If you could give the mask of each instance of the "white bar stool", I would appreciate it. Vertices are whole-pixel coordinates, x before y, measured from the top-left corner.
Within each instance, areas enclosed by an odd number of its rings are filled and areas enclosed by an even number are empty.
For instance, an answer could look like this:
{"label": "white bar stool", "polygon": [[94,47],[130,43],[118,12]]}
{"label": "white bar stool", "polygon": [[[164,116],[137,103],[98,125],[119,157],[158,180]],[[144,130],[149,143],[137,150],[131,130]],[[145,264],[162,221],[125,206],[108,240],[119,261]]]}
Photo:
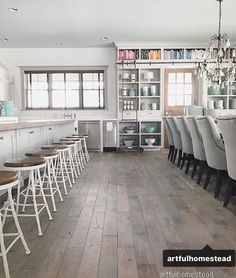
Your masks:
{"label": "white bar stool", "polygon": [[[7,258],[7,254],[13,246],[17,241],[19,239],[20,239],[25,249],[25,254],[29,254],[31,253],[26,242],[20,226],[18,220],[17,215],[15,210],[15,206],[14,202],[12,198],[12,188],[20,183],[19,178],[18,180],[18,175],[16,172],[6,171],[0,171],[0,191],[7,190],[8,194],[8,198],[7,202],[5,202],[3,207],[0,211],[0,237],[1,255],[3,258],[3,262],[5,274],[6,278],[10,278],[9,268]],[[12,215],[17,231],[16,233],[3,233],[3,230],[4,224],[2,221],[2,217],[4,216],[1,212],[6,210],[9,211],[13,214]],[[13,241],[11,242],[7,248],[5,247],[4,238],[5,237],[15,237]]]}
{"label": "white bar stool", "polygon": [[[18,185],[18,193],[19,197],[17,199],[17,206],[18,216],[25,217],[35,217],[38,229],[38,235],[42,237],[42,233],[39,215],[45,208],[46,210],[50,221],[53,219],[50,212],[45,195],[44,194],[43,186],[41,178],[40,170],[44,169],[46,165],[45,159],[39,158],[28,158],[30,157],[12,161],[8,161],[4,163],[5,168],[16,171],[22,174],[24,172],[29,171],[28,186],[21,191]],[[32,205],[34,208],[34,213],[30,214],[25,214],[25,207],[31,207]],[[43,201],[42,203],[38,203],[36,197],[42,197]],[[33,204],[30,202],[27,203],[28,197],[32,197],[33,200]],[[24,201],[22,205],[20,202],[20,196],[24,196]],[[22,213],[19,213],[19,206],[22,206]],[[37,189],[39,188],[40,194],[36,194]]]}
{"label": "white bar stool", "polygon": [[85,156],[84,149],[83,151],[82,141],[81,137],[75,136],[66,136],[67,140],[69,140],[76,141],[77,143],[77,151],[78,161],[80,161],[80,164],[81,172],[82,170],[85,166],[87,163]]}
{"label": "white bar stool", "polygon": [[79,154],[80,140],[79,138],[63,138],[59,140],[62,142],[73,141],[75,143],[75,147],[73,148],[73,152],[72,154],[73,158],[73,162],[75,167],[77,170],[78,175],[80,175],[83,168],[83,162]]}
{"label": "white bar stool", "polygon": [[69,184],[69,187],[72,187],[72,185],[68,170],[67,161],[66,162],[66,157],[69,151],[69,147],[66,145],[59,144],[57,145],[45,145],[40,148],[43,150],[53,150],[58,152],[58,159],[55,169],[56,167],[56,174],[57,182],[62,184],[64,188],[64,192],[66,196],[68,193],[66,184],[67,180]]}
{"label": "white bar stool", "polygon": [[73,161],[73,154],[75,146],[75,142],[71,141],[60,141],[58,142],[54,142],[53,145],[65,145],[69,148],[68,149],[67,153],[65,157],[66,159],[66,163],[69,175],[70,173],[71,175],[72,184],[73,183],[75,183],[75,177],[78,178],[78,176],[75,165]]}
{"label": "white bar stool", "polygon": [[87,164],[90,160],[89,153],[87,147],[86,138],[88,138],[88,135],[79,135],[73,134],[72,137],[76,137],[81,139],[82,147],[82,148]]}
{"label": "white bar stool", "polygon": [[[58,157],[58,152],[55,150],[41,150],[37,152],[30,152],[25,154],[26,156],[31,157],[37,157],[44,158],[46,161],[46,166],[45,171],[43,177],[43,187],[46,192],[49,191],[49,193],[45,193],[45,197],[50,197],[52,202],[53,207],[53,211],[55,212],[57,211],[54,196],[57,192],[58,194],[61,202],[63,200],[60,189],[58,185],[58,184],[55,172],[55,168]],[[45,183],[46,187],[44,185]]]}

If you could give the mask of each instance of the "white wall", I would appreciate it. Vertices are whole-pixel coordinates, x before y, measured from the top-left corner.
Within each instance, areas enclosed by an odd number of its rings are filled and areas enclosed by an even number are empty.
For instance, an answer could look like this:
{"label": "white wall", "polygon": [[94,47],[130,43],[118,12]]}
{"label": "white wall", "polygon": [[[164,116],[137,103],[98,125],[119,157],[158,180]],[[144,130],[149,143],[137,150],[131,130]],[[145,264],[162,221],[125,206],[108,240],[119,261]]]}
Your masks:
{"label": "white wall", "polygon": [[8,70],[4,65],[0,63],[0,101],[3,100],[7,100],[12,98],[11,89],[11,83],[9,72]]}
{"label": "white wall", "polygon": [[[116,61],[115,48],[44,48],[12,48],[10,49],[0,49],[0,62],[6,66],[9,70],[10,74],[14,79],[14,101],[15,105],[18,109],[22,110],[23,104],[22,105],[21,74],[20,67],[35,66],[43,66],[47,67],[52,66],[68,66],[66,67],[75,66],[108,66],[108,101],[106,110],[83,110],[85,111],[77,110],[69,111],[69,113],[76,113],[79,119],[95,119],[116,118],[116,67],[115,63]],[[24,118],[61,117],[64,113],[64,111],[58,110],[54,111],[20,111],[20,116]],[[11,99],[11,94],[9,90],[8,95],[4,95],[4,98]]]}

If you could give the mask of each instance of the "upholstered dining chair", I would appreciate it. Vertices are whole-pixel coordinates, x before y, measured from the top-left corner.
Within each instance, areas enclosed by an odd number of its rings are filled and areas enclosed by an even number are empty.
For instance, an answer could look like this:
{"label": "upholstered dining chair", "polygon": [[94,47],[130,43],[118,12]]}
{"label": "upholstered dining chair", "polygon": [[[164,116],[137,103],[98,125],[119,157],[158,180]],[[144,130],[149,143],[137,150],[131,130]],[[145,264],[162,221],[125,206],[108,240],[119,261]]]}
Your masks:
{"label": "upholstered dining chair", "polygon": [[227,206],[229,202],[234,188],[235,188],[236,184],[236,145],[235,147],[236,141],[236,116],[220,116],[218,117],[217,118],[218,122],[220,131],[223,137],[226,155],[227,168],[229,177],[228,186],[224,203],[224,207],[228,207]]}
{"label": "upholstered dining chair", "polygon": [[207,177],[205,182],[204,189],[206,189],[209,182],[211,176],[212,170],[217,170],[217,177],[214,196],[216,199],[219,195],[222,182],[222,177],[225,173],[227,169],[226,163],[226,159],[225,148],[216,124],[211,116],[205,116],[203,117],[197,117],[196,122],[200,133],[202,137],[205,150],[208,167],[207,173]]}
{"label": "upholstered dining chair", "polygon": [[185,116],[179,116],[177,117],[176,118],[177,122],[181,137],[182,145],[183,157],[180,169],[182,169],[186,160],[187,160],[187,163],[185,173],[187,174],[189,170],[190,164],[194,157],[193,156],[193,149],[191,135],[189,129],[187,125],[186,118]]}
{"label": "upholstered dining chair", "polygon": [[195,174],[198,164],[200,164],[200,168],[198,177],[197,182],[197,184],[200,184],[202,177],[204,168],[207,164],[206,162],[206,158],[205,151],[202,138],[200,134],[197,126],[195,117],[193,116],[188,116],[187,118],[186,116],[187,125],[188,125],[191,136],[193,148],[193,152],[195,160],[194,161],[194,165],[191,177],[193,179],[195,175]]}
{"label": "upholstered dining chair", "polygon": [[171,160],[173,159],[174,153],[174,142],[172,133],[168,122],[166,118],[167,117],[163,117],[163,120],[164,126],[166,130],[169,146],[169,150],[168,159]]}
{"label": "upholstered dining chair", "polygon": [[174,164],[177,156],[177,151],[178,153],[178,158],[177,167],[180,167],[180,165],[182,158],[182,144],[180,132],[178,127],[176,117],[174,116],[170,116],[166,118],[171,130],[173,137],[175,150],[174,152],[174,156],[172,161]]}

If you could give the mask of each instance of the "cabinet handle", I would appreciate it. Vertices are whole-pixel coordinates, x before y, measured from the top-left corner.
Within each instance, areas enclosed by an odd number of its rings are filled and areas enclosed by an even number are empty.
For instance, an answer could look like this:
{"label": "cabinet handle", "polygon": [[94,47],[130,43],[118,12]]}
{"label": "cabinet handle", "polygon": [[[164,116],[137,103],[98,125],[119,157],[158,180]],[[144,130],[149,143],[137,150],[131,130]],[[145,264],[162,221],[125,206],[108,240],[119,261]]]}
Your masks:
{"label": "cabinet handle", "polygon": [[29,134],[34,134],[34,131],[30,131]]}
{"label": "cabinet handle", "polygon": [[53,128],[48,128],[49,131],[53,130],[51,129]]}
{"label": "cabinet handle", "polygon": [[0,140],[3,140],[4,139],[2,135],[0,138]]}

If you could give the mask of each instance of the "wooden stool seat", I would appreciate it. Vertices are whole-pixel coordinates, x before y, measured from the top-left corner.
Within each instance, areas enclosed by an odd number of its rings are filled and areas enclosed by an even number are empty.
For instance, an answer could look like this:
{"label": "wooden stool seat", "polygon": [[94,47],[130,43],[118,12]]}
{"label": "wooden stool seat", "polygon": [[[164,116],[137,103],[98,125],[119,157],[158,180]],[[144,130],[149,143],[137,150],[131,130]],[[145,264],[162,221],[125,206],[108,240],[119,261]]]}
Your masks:
{"label": "wooden stool seat", "polygon": [[72,137],[68,137],[60,139],[60,141],[68,141],[79,142],[80,140],[80,138]]}
{"label": "wooden stool seat", "polygon": [[17,180],[18,178],[18,174],[16,172],[10,171],[0,171],[0,185],[5,185],[13,182]]}
{"label": "wooden stool seat", "polygon": [[59,153],[55,150],[41,150],[37,152],[26,153],[25,155],[29,157],[48,157],[55,156]]}
{"label": "wooden stool seat", "polygon": [[68,148],[68,146],[64,144],[54,144],[52,145],[46,145],[41,147],[42,150],[55,150],[53,151],[58,150],[64,150]]}
{"label": "wooden stool seat", "polygon": [[73,134],[72,137],[83,138],[87,138],[89,136],[85,134],[83,135]]}
{"label": "wooden stool seat", "polygon": [[36,157],[28,157],[26,158],[15,160],[5,162],[4,165],[6,167],[28,167],[42,165],[45,163],[45,159]]}
{"label": "wooden stool seat", "polygon": [[72,141],[61,141],[53,143],[53,146],[55,144],[56,145],[60,145],[61,144],[69,146],[69,145],[73,145],[76,143]]}

